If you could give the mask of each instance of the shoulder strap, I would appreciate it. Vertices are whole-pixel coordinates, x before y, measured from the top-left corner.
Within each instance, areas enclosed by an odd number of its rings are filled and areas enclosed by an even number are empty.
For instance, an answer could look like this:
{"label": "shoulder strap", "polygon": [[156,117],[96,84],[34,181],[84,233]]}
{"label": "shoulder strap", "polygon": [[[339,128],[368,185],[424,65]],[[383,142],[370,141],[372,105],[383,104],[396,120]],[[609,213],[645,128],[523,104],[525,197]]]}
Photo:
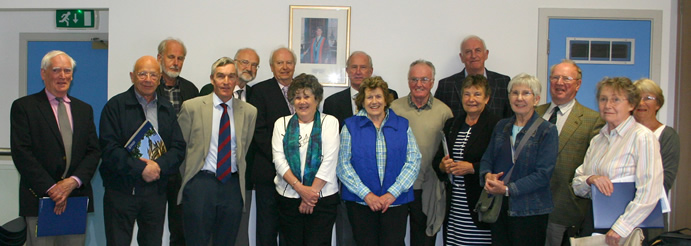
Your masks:
{"label": "shoulder strap", "polygon": [[531,126],[526,132],[521,140],[517,146],[515,152],[513,156],[513,160],[514,164],[504,177],[505,182],[510,181],[510,177],[517,158],[528,139],[532,136],[538,127],[544,120],[542,117],[537,117],[536,119]]}

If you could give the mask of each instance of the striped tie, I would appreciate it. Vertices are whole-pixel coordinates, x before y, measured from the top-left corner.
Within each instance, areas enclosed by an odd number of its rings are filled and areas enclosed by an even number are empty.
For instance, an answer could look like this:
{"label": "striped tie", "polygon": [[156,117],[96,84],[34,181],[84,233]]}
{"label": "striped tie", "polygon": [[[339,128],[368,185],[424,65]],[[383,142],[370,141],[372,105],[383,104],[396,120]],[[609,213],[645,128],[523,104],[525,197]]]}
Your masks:
{"label": "striped tie", "polygon": [[223,111],[221,118],[219,129],[217,164],[216,176],[223,184],[229,180],[232,169],[231,164],[231,146],[230,123],[227,108],[228,106],[224,103],[222,103]]}

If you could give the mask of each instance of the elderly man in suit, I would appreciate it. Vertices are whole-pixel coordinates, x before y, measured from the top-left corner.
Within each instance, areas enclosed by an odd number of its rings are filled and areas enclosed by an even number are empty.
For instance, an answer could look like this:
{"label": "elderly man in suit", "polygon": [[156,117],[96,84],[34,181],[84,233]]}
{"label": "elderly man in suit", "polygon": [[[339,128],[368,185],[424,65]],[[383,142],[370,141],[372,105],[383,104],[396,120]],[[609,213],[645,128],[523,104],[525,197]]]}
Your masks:
{"label": "elderly man in suit", "polygon": [[19,188],[20,216],[24,216],[28,227],[27,234],[27,245],[85,245],[85,234],[36,238],[35,230],[39,208],[39,198],[48,196],[56,203],[54,211],[58,215],[66,210],[68,197],[89,196],[88,212],[93,212],[93,200],[91,180],[99,162],[101,154],[94,124],[92,106],[67,94],[71,84],[76,63],[70,56],[61,51],[50,51],[42,58],[40,74],[46,88],[37,93],[17,99],[12,103],[10,116],[11,126],[11,146],[12,158],[21,178]]}
{"label": "elderly man in suit", "polygon": [[[158,97],[156,90],[161,72],[159,62],[153,56],[143,56],[137,60],[130,76],[133,85],[128,90],[113,97],[107,102],[101,114],[100,127],[100,143],[103,153],[100,171],[105,189],[104,202],[104,220],[108,245],[130,245],[135,220],[138,227],[137,239],[138,245],[161,245],[165,218],[167,181],[170,175],[176,173],[185,155],[185,144],[178,124],[175,110],[169,101]],[[125,147],[131,136],[137,132],[142,124],[146,121],[150,122],[163,141],[167,151],[155,159],[135,158]]]}
{"label": "elderly man in suit", "polygon": [[488,59],[489,51],[486,47],[484,40],[479,37],[474,35],[470,35],[463,39],[459,56],[465,67],[461,72],[440,80],[434,96],[443,102],[451,108],[454,115],[459,115],[463,109],[461,102],[462,82],[466,76],[473,75],[483,75],[487,78],[492,94],[485,110],[501,118],[507,118],[513,115],[509,102],[507,87],[510,80],[508,76],[491,71],[485,68],[485,61]]}
{"label": "elderly man in suit", "polygon": [[570,184],[576,169],[582,163],[592,137],[598,134],[605,122],[600,118],[598,113],[580,104],[575,98],[581,84],[582,71],[573,61],[563,60],[562,62],[551,67],[550,84],[550,93],[552,102],[538,106],[535,111],[545,119],[556,125],[559,133],[559,141],[557,162],[551,180],[552,197],[555,207],[549,218],[546,241],[546,245],[561,245],[566,232],[572,236],[579,229],[590,206],[589,200],[575,196]]}
{"label": "elderly man in suit", "polygon": [[[349,57],[346,64],[346,69],[350,82],[350,87],[326,98],[323,107],[323,112],[335,116],[339,121],[342,127],[346,119],[354,115],[357,111],[354,101],[354,99],[357,94],[363,80],[372,76],[374,70],[373,67],[372,58],[366,53],[362,51],[354,51]],[[394,99],[398,99],[398,95],[396,91],[389,89],[389,93],[393,95]]]}
{"label": "elderly man in suit", "polygon": [[189,100],[184,103],[178,118],[187,147],[187,156],[181,167],[183,171],[183,180],[178,199],[183,208],[183,222],[186,241],[187,245],[208,245],[210,241],[215,245],[235,245],[243,208],[245,193],[245,173],[247,168],[245,158],[251,140],[253,136],[257,112],[255,107],[233,97],[233,90],[237,84],[238,76],[233,60],[227,57],[222,57],[212,64],[210,78],[214,88],[214,93]]}
{"label": "elderly man in suit", "polygon": [[[157,58],[160,64],[162,71],[160,83],[157,89],[158,95],[169,100],[175,109],[176,115],[180,110],[181,104],[186,100],[199,96],[199,91],[194,84],[180,75],[186,57],[187,51],[183,42],[179,39],[167,38],[159,43]],[[168,217],[168,224],[170,235],[170,246],[185,245],[184,234],[182,227],[182,213],[181,208],[177,203],[177,197],[181,184],[181,177],[179,172],[170,175],[168,179],[167,191]]]}
{"label": "elderly man in suit", "polygon": [[279,229],[278,218],[278,209],[275,198],[276,192],[274,181],[276,173],[273,162],[271,141],[273,133],[274,124],[277,119],[294,113],[293,106],[288,102],[287,95],[288,88],[292,82],[296,61],[296,56],[292,51],[286,48],[280,48],[273,51],[269,60],[273,77],[257,84],[253,88],[253,92],[248,101],[257,108],[257,121],[253,143],[252,151],[254,155],[251,171],[256,194],[257,210],[256,241],[258,246],[277,246],[277,238]]}

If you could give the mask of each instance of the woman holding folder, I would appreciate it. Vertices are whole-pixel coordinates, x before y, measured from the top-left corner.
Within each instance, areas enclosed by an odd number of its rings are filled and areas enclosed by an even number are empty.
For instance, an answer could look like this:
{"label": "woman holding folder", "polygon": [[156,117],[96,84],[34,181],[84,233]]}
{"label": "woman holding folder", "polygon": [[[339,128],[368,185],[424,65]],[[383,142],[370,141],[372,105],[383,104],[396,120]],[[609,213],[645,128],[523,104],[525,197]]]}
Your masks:
{"label": "woman holding folder", "polygon": [[626,237],[647,218],[658,202],[663,185],[662,166],[659,143],[656,137],[649,129],[635,121],[632,112],[641,99],[640,94],[629,78],[622,77],[606,78],[597,84],[597,98],[601,117],[607,123],[591,141],[583,163],[576,171],[572,184],[575,194],[582,197],[590,198],[592,194],[591,185],[595,186],[603,195],[609,196],[615,191],[612,184],[612,180],[633,176],[636,187],[636,192],[633,199],[627,206],[625,211],[615,222],[606,235],[606,244],[611,245],[617,245],[622,237]]}

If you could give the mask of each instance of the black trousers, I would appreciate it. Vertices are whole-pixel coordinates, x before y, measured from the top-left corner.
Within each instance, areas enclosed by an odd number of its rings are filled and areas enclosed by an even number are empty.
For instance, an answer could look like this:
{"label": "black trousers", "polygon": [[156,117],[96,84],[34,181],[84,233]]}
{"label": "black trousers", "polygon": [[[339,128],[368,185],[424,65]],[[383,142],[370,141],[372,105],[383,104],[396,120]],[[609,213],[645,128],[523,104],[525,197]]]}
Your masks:
{"label": "black trousers", "polygon": [[130,193],[126,193],[106,188],[103,202],[104,206],[104,217],[107,245],[115,246],[124,245],[130,245],[132,238],[134,224],[136,220],[138,228],[137,239],[138,245],[151,245],[160,246],[162,243],[162,239],[166,207],[166,198],[165,193],[157,193],[158,186],[152,186],[138,190],[136,196]]}
{"label": "black trousers", "polygon": [[504,197],[499,217],[495,223],[491,224],[492,240],[492,245],[497,246],[508,245],[512,246],[521,245],[529,246],[538,245],[545,245],[547,225],[548,225],[548,214],[528,216],[514,217],[508,216],[508,198]]}
{"label": "black trousers", "polygon": [[235,241],[238,234],[238,228],[241,220],[243,204],[239,181],[239,177],[237,173],[231,174],[231,178],[226,183],[222,183],[216,178],[214,173],[201,171],[188,181],[183,191],[182,205],[183,209],[183,221],[186,243],[188,245],[209,245],[210,240],[215,245],[235,245]]}
{"label": "black trousers", "polygon": [[332,231],[336,218],[337,206],[339,202],[340,198],[337,193],[326,197],[320,198],[313,210],[313,214],[303,214],[299,212],[299,206],[301,203],[302,199],[289,198],[277,195],[277,200],[279,211],[280,232],[284,233],[284,238],[287,245],[304,246],[330,246],[332,238]]}
{"label": "black trousers", "polygon": [[[278,194],[275,189],[275,184],[263,184],[255,183],[256,209],[256,246],[277,246],[277,237],[279,233],[279,216],[278,207],[276,201],[276,197]],[[280,244],[282,246],[284,245],[283,235],[281,235]]]}
{"label": "black trousers", "polygon": [[170,234],[169,242],[171,246],[185,246],[185,242],[184,235],[182,217],[182,209],[181,205],[178,205],[177,202],[178,193],[181,186],[182,179],[181,174],[177,173],[169,176],[167,186],[167,200],[168,208],[167,213],[168,223],[168,227]]}
{"label": "black trousers", "polygon": [[348,216],[350,220],[355,240],[358,246],[405,246],[404,240],[406,232],[406,222],[408,213],[409,205],[405,204],[394,207],[389,207],[385,214],[380,211],[373,212],[367,205],[361,205],[355,202],[347,201],[346,206],[348,210]]}
{"label": "black trousers", "polygon": [[427,216],[424,213],[422,209],[422,190],[414,190],[414,201],[410,203],[409,207],[410,225],[410,246],[434,246],[436,239],[436,234],[431,237],[426,235]]}

